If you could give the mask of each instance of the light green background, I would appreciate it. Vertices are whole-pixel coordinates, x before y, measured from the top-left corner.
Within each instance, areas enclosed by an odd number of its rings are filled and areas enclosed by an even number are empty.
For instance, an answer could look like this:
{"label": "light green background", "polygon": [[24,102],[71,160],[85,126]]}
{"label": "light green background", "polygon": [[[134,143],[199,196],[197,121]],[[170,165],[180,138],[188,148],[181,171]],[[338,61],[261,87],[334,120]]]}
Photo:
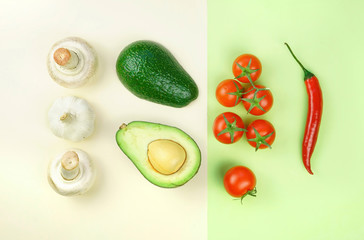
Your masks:
{"label": "light green background", "polygon": [[[362,219],[364,214],[364,158],[362,154],[364,127],[362,91],[364,87],[363,67],[364,45],[364,1],[318,1],[312,0],[300,1],[266,0],[252,1],[232,0],[228,1],[208,0],[208,190],[208,234],[210,240],[261,239],[331,239],[364,239],[364,224]],[[225,111],[232,111],[242,116],[247,124],[258,117],[247,116],[242,106],[226,109],[215,100],[215,88],[220,81],[233,77],[231,67],[234,59],[242,53],[251,53],[259,57],[264,68],[258,83],[271,88],[275,101],[270,112],[260,117],[272,122],[276,129],[277,135],[272,149],[255,152],[244,139],[232,145],[221,144],[215,140],[211,130],[214,117]],[[285,40],[289,43],[303,64],[319,78],[324,96],[324,112],[318,141],[312,160],[312,168],[315,175],[311,176],[306,172],[301,161],[301,145],[306,118],[307,98],[302,72],[284,45]],[[247,197],[242,205],[227,194],[223,186],[223,175],[231,166],[244,165],[252,169],[256,173],[258,194],[256,198]]]}

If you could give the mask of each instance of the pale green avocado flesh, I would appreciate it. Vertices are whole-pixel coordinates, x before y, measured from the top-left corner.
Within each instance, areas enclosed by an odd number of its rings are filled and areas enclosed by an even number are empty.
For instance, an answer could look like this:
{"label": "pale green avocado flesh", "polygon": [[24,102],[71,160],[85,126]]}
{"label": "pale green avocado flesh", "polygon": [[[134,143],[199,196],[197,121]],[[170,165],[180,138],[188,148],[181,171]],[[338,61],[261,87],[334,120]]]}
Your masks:
{"label": "pale green avocado flesh", "polygon": [[[138,121],[134,121],[127,125],[123,124],[117,132],[116,135],[116,141],[120,148],[125,154],[134,164],[143,176],[152,183],[158,186],[168,188],[172,188],[180,186],[189,181],[197,172],[201,163],[201,153],[199,147],[191,137],[181,130],[177,128],[165,125],[154,123]],[[156,171],[148,160],[147,152],[149,143],[160,139],[165,139],[173,141],[181,145],[186,152],[186,158],[184,163],[178,171],[169,175],[162,174]]]}

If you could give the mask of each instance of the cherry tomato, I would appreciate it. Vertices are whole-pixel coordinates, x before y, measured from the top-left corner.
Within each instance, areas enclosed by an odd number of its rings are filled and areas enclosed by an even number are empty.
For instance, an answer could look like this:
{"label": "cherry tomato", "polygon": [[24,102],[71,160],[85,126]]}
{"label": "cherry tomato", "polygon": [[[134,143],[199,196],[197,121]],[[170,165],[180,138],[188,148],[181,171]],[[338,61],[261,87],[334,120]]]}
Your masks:
{"label": "cherry tomato", "polygon": [[250,145],[254,147],[255,147],[256,151],[259,149],[271,148],[271,146],[275,139],[275,134],[276,136],[275,130],[272,124],[268,121],[260,119],[258,119],[249,124],[247,131],[246,136]]}
{"label": "cherry tomato", "polygon": [[261,74],[262,68],[260,60],[255,56],[251,54],[243,54],[236,58],[233,64],[232,69],[234,75],[237,80],[244,83],[248,83],[250,82],[247,76],[251,76],[250,77],[253,82],[257,80]]}
{"label": "cherry tomato", "polygon": [[[253,86],[249,87],[246,91],[247,93],[242,96],[243,104],[246,110],[251,114],[256,116],[261,115],[269,111],[271,108],[273,104],[273,97],[270,90],[258,90],[260,89],[265,89],[266,87],[262,85],[255,85],[255,87],[259,89],[257,90],[253,88]],[[256,96],[254,96],[255,94],[256,92]]]}
{"label": "cherry tomato", "polygon": [[246,131],[244,128],[244,124],[242,120],[237,114],[230,112],[226,112],[217,116],[214,122],[213,127],[213,131],[216,139],[221,142],[226,144],[230,144],[238,141],[243,135],[244,131]]}
{"label": "cherry tomato", "polygon": [[216,97],[220,104],[221,104],[226,107],[231,107],[235,106],[239,103],[241,102],[242,91],[241,91],[243,87],[241,85],[239,82],[232,79],[227,79],[219,83],[216,89]]}
{"label": "cherry tomato", "polygon": [[254,174],[249,168],[242,166],[235,166],[227,171],[224,177],[223,183],[226,190],[231,196],[243,199],[245,196],[250,195],[255,197],[256,195],[256,178]]}

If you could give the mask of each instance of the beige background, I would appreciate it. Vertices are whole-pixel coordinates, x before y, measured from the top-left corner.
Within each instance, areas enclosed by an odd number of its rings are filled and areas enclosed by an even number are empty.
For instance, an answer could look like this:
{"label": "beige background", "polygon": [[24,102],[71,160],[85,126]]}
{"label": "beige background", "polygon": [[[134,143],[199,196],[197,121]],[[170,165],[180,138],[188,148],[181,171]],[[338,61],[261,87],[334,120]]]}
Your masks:
{"label": "beige background", "polygon": [[[197,0],[175,1],[105,1],[24,1],[9,1],[0,1],[0,102],[1,106],[0,143],[0,239],[79,239],[171,239],[207,239],[206,125],[206,2]],[[178,189],[161,189],[149,183],[119,149],[114,139],[115,133],[121,123],[135,120],[144,120],[177,126],[191,135],[200,146],[203,156],[202,167],[194,179]],[[184,109],[176,109],[140,100],[126,90],[119,81],[115,72],[115,61],[121,49],[129,43],[140,39],[150,39],[160,42],[170,50],[195,80],[200,90],[200,97]],[[99,66],[97,80],[82,88],[73,90],[66,89],[53,82],[48,75],[45,62],[48,51],[53,43],[68,36],[78,36],[84,38],[96,49],[99,59]],[[97,181],[93,189],[85,195],[69,198],[58,195],[49,186],[46,178],[48,162],[60,152],[71,147],[80,148],[88,152],[94,161],[98,171]],[[47,110],[56,98],[65,95],[75,95],[87,99],[95,109],[97,116],[96,130],[92,137],[82,143],[74,143],[55,137],[48,128],[46,118]]]}

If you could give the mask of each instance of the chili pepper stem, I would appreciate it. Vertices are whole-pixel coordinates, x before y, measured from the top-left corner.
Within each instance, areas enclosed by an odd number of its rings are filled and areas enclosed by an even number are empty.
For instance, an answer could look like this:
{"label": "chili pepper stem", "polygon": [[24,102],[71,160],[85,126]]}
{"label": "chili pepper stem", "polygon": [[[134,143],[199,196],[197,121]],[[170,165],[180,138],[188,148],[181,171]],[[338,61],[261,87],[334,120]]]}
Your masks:
{"label": "chili pepper stem", "polygon": [[284,43],[287,47],[293,57],[300,66],[302,69],[304,73],[304,80],[306,80],[314,76],[314,74],[308,71],[303,65],[297,58],[293,52],[288,44],[289,43]]}

